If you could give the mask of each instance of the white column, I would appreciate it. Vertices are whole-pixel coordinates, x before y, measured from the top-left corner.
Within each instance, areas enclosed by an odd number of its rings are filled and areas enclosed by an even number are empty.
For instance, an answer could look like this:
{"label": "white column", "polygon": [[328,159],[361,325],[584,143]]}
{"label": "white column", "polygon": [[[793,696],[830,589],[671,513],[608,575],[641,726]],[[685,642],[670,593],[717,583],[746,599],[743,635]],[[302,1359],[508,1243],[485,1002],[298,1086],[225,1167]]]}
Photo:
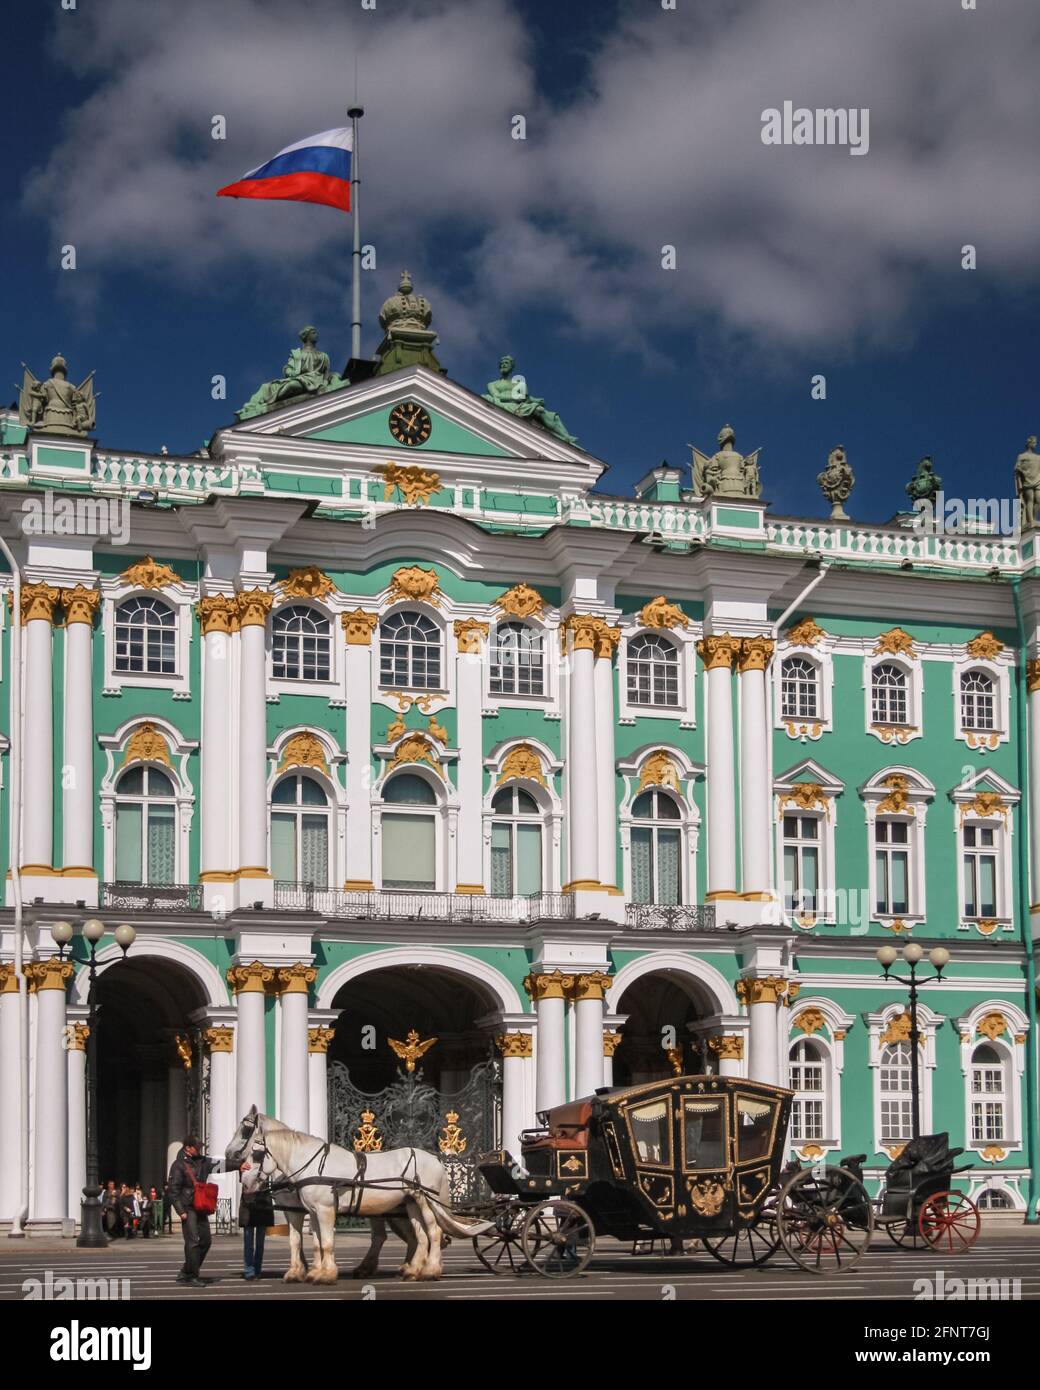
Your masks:
{"label": "white column", "polygon": [[266,1062],[265,987],[274,983],[275,973],[272,968],[255,961],[250,964],[233,966],[228,972],[229,982],[234,990],[237,1012],[236,1043],[236,1116],[242,1118],[254,1104],[260,1112],[266,1112]]}
{"label": "white column", "polygon": [[86,1048],[89,1029],[85,1022],[72,1022],[67,1025],[68,1149],[68,1215],[78,1222],[86,1179],[87,1108],[86,1103]]}
{"label": "white column", "polygon": [[471,619],[462,619],[454,622],[458,653],[456,667],[458,765],[457,770],[459,806],[455,892],[480,894],[485,892],[483,861],[483,732],[482,728],[483,680],[482,643],[487,639],[489,624]]}
{"label": "white column", "polygon": [[236,1103],[234,1069],[234,1030],[231,1026],[216,1024],[203,1030],[203,1039],[209,1050],[209,1093],[210,1115],[208,1150],[212,1155],[221,1156],[245,1112],[236,1113]]}
{"label": "white column", "polygon": [[317,978],[317,970],[309,964],[299,962],[277,971],[281,1015],[280,1040],[279,1096],[276,1114],[282,1122],[303,1133],[311,1133],[309,1126],[309,1071],[308,990]]}
{"label": "white column", "polygon": [[372,688],[371,681],[371,641],[378,619],[376,614],[359,608],[340,617],[346,640],[346,799],[346,870],[344,887],[349,891],[372,892],[372,816],[369,782],[372,740],[371,731]]}
{"label": "white column", "polygon": [[615,889],[618,881],[618,827],[615,758],[615,712],[613,656],[621,629],[604,625],[596,643],[594,669],[596,769],[597,787],[597,849],[598,877],[601,884]]}
{"label": "white column", "polygon": [[[22,587],[22,614],[25,627],[24,659],[25,663],[23,715],[24,743],[23,872],[32,877],[47,877],[53,869],[53,748],[52,626],[60,590],[43,583]],[[83,699],[90,699],[91,688],[88,684]]]}
{"label": "white column", "polygon": [[523,983],[535,1004],[537,1023],[536,1062],[536,1110],[545,1110],[566,1101],[565,1048],[566,996],[573,987],[575,976],[563,974],[558,970],[551,973],[530,974]]}
{"label": "white column", "polygon": [[708,837],[707,868],[707,899],[736,896],[735,819],[735,792],[733,754],[732,699],[732,667],[739,641],[728,634],[705,637],[698,645],[698,652],[705,664],[707,688],[707,716],[706,770]]}
{"label": "white column", "polygon": [[309,1027],[308,1036],[309,1128],[309,1132],[316,1137],[327,1140],[330,1136],[329,1129],[327,1067],[327,1052],[335,1034],[335,1028],[323,1025]]}
{"label": "white column", "polygon": [[20,1180],[20,1143],[19,1136],[20,1114],[20,1038],[18,1014],[18,979],[11,964],[0,965],[0,1221],[12,1221],[19,1200]]}
{"label": "white column", "polygon": [[609,1087],[614,1084],[613,1071],[613,1057],[622,1040],[623,1035],[619,1031],[609,1030],[603,1033],[603,1085]]}
{"label": "white column", "polygon": [[742,1073],[742,1063],[744,1055],[744,1037],[739,1034],[721,1034],[708,1038],[708,1047],[718,1060],[718,1072],[720,1076],[740,1077]]}
{"label": "white column", "polygon": [[566,621],[571,640],[568,698],[567,754],[569,874],[565,890],[599,890],[599,844],[597,818],[597,802],[594,651],[596,639],[596,623],[603,620],[573,616]]}
{"label": "white column", "polygon": [[63,779],[63,866],[64,876],[97,879],[93,864],[93,821],[96,804],[93,774],[93,702],[89,695],[92,690],[92,644],[93,622],[100,598],[99,590],[78,587],[62,590],[62,602],[65,612],[65,675],[63,762],[66,770]]}
{"label": "white column", "polygon": [[521,1132],[530,1127],[533,1119],[526,1114],[525,1079],[526,1071],[533,1052],[533,1039],[531,1033],[507,1032],[495,1038],[496,1045],[502,1056],[502,1148],[519,1162],[521,1154]]}
{"label": "white column", "polygon": [[253,589],[237,594],[237,608],[240,631],[239,724],[239,843],[237,871],[240,884],[240,901],[260,901],[273,906],[273,882],[268,864],[267,805],[266,662],[265,639],[267,616],[274,599],[266,590]]}
{"label": "white column", "polygon": [[748,978],[738,981],[738,994],[748,1004],[749,1020],[749,1056],[748,1079],[775,1085],[779,1083],[779,1058],[777,1020],[777,1006],[782,1000],[789,983],[776,975],[758,978]]}
{"label": "white column", "polygon": [[66,986],[75,973],[71,962],[52,957],[46,960],[33,962],[27,968],[31,991],[36,995],[33,1164],[33,1195],[29,1225],[48,1225],[62,1221],[67,1215],[68,1193],[68,1091],[66,1033]]}
{"label": "white column", "polygon": [[168,1176],[169,1171],[186,1134],[186,1079],[182,1065],[178,1062],[169,1066],[167,1076],[166,1172],[164,1178]]}
{"label": "white column", "polygon": [[576,976],[571,996],[574,1001],[576,1058],[575,1081],[575,1096],[580,1097],[588,1096],[603,1085],[604,1061],[603,1031],[604,1011],[604,994],[610,983],[610,977],[603,972],[598,971]]}
{"label": "white column", "polygon": [[1034,939],[1040,930],[1040,880],[1040,657],[1027,660],[1029,776],[1029,812],[1031,884],[1030,893],[1030,911],[1033,922],[1033,933]]}
{"label": "white column", "polygon": [[202,707],[200,793],[200,878],[204,885],[206,908],[220,904],[227,912],[233,905],[234,869],[231,836],[231,679],[232,633],[237,629],[238,615],[236,601],[220,593],[202,598],[197,606],[203,638]]}
{"label": "white column", "polygon": [[740,759],[742,895],[766,901],[770,896],[770,864],[769,839],[772,822],[772,799],[770,795],[766,687],[765,673],[775,645],[770,639],[760,636],[742,639],[738,660],[740,712]]}

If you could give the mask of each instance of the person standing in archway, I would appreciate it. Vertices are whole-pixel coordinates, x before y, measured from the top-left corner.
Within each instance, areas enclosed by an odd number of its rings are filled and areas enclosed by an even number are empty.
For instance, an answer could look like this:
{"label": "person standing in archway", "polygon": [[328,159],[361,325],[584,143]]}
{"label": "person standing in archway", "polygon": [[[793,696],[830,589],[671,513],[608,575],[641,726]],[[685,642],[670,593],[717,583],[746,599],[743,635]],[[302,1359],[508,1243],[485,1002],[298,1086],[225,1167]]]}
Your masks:
{"label": "person standing in archway", "polygon": [[198,1138],[187,1135],[171,1166],[168,1181],[168,1199],[176,1216],[180,1220],[185,1250],[184,1264],[177,1276],[178,1283],[201,1287],[215,1281],[201,1277],[201,1267],[212,1242],[209,1217],[215,1206],[206,1190],[211,1174],[225,1170],[225,1160],[201,1155]]}

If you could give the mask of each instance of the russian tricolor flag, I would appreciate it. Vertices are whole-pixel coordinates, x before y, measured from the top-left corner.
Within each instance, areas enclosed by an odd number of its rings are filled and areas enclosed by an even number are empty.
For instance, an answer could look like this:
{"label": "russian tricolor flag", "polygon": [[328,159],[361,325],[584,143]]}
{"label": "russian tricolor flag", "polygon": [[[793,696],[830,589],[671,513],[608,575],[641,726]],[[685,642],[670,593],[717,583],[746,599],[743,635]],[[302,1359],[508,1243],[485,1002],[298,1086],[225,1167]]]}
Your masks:
{"label": "russian tricolor flag", "polygon": [[268,162],[246,174],[243,178],[218,190],[217,196],[300,201],[327,205],[346,211],[350,211],[350,182],[353,139],[351,128],[338,128],[308,137],[285,148]]}

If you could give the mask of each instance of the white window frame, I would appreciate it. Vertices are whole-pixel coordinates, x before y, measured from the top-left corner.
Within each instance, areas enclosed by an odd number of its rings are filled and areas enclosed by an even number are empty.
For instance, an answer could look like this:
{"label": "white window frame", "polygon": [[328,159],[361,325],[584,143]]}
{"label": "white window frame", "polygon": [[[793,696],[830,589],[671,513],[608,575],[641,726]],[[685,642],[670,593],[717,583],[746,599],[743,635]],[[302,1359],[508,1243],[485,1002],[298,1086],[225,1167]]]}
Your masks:
{"label": "white window frame", "polygon": [[[888,745],[901,746],[923,736],[923,700],[924,688],[922,660],[889,653],[868,655],[864,661],[864,696],[865,730],[871,736]],[[876,724],[873,715],[873,695],[874,673],[881,666],[891,666],[902,672],[906,679],[907,709],[907,724],[903,726]]]}
{"label": "white window frame", "polygon": [[[474,616],[460,610],[456,612],[446,606],[444,610],[425,601],[406,598],[379,608],[376,625],[372,632],[370,671],[372,703],[398,711],[414,705],[427,716],[456,703],[456,669],[459,659],[466,659],[466,655],[458,652],[457,639],[449,638],[454,617]],[[380,679],[381,653],[381,626],[387,619],[397,612],[416,612],[431,620],[441,631],[441,687],[437,689],[383,686]],[[486,664],[486,654],[480,657],[470,656],[471,660],[481,659]]]}
{"label": "white window frame", "polygon": [[[455,880],[455,865],[448,860],[454,858],[457,837],[458,805],[454,797],[449,797],[449,788],[428,768],[418,763],[401,763],[391,771],[385,770],[373,790],[373,859],[374,877],[377,889],[383,890],[382,829],[384,818],[396,814],[426,814],[435,821],[435,883],[433,888],[417,888],[413,889],[385,888],[390,892],[415,893],[444,893]],[[409,807],[384,800],[383,791],[388,782],[401,773],[416,774],[432,787],[436,798],[434,805]]]}
{"label": "white window frame", "polygon": [[[681,833],[681,869],[683,888],[682,905],[695,905],[699,900],[697,855],[701,824],[700,812],[694,797],[694,785],[704,774],[704,765],[691,762],[684,753],[671,745],[651,744],[638,750],[633,758],[618,762],[617,769],[624,779],[624,796],[618,812],[618,825],[622,854],[622,886],[625,902],[632,902],[633,881],[631,847],[631,830],[644,822],[632,816],[632,808],[639,795],[644,765],[657,753],[666,753],[676,768],[680,789],[669,788],[681,811],[681,818],[672,823]],[[642,790],[661,790],[661,785],[648,783]]]}
{"label": "white window frame", "polygon": [[[966,656],[952,664],[952,692],[955,736],[972,750],[983,754],[1010,740],[1010,670],[1006,662]],[[961,678],[975,670],[993,679],[996,728],[990,733],[977,732],[964,727],[961,693]]]}
{"label": "white window frame", "polygon": [[[160,588],[151,588],[125,583],[121,578],[101,580],[101,630],[103,646],[104,682],[101,694],[111,697],[120,695],[124,688],[138,688],[171,692],[174,699],[190,699],[190,646],[193,626],[192,606],[197,598],[196,588],[180,581]],[[157,599],[172,609],[174,614],[174,643],[176,670],[174,675],[142,672],[124,672],[116,669],[116,609],[129,598]]]}
{"label": "white window frame", "polygon": [[[482,803],[482,846],[483,880],[490,892],[492,824],[501,816],[492,810],[492,803],[497,792],[512,786],[526,791],[534,797],[541,813],[542,835],[542,893],[562,891],[563,804],[556,788],[564,764],[542,742],[528,738],[514,738],[497,745],[483,763],[489,782]],[[530,778],[512,778],[504,782],[500,780],[503,766],[511,750],[519,745],[530,746],[539,756],[545,778],[545,786]]]}
{"label": "white window frame", "polygon": [[[116,858],[115,833],[116,804],[119,799],[116,784],[120,775],[133,766],[150,766],[166,773],[175,786],[175,885],[189,883],[190,830],[194,813],[195,795],[188,773],[189,756],[198,749],[198,742],[185,740],[175,726],[168,721],[156,716],[136,716],[122,724],[112,735],[99,735],[98,742],[106,755],[106,767],[98,790],[102,828],[102,881],[114,883]],[[126,750],[133,735],[143,724],[151,724],[165,740],[171,759],[169,764],[160,759],[125,761]]]}
{"label": "white window frame", "polygon": [[[311,765],[292,765],[274,773],[271,777],[268,789],[267,827],[268,845],[268,863],[273,871],[272,816],[287,813],[294,815],[297,823],[297,837],[299,841],[299,823],[302,814],[324,814],[328,824],[327,843],[327,866],[326,871],[327,889],[335,889],[342,881],[342,876],[337,874],[338,810],[337,788],[328,776]],[[288,779],[297,776],[309,777],[321,787],[327,799],[324,807],[295,804],[281,805],[274,802],[273,797],[276,786]],[[327,891],[319,885],[315,885],[315,892]]]}
{"label": "white window frame", "polygon": [[[1020,793],[992,771],[988,770],[952,791],[957,879],[958,931],[977,931],[982,936],[1014,931],[1013,905],[1015,900],[1014,810],[1020,801]],[[989,919],[968,916],[963,879],[963,828],[968,825],[993,830],[997,865],[997,916]],[[986,817],[980,813],[973,804],[980,793],[997,792],[1003,803],[1003,814],[999,808]]]}
{"label": "white window frame", "polygon": [[[1029,1035],[1029,1020],[1023,1009],[1003,999],[990,999],[977,1004],[967,1013],[954,1021],[960,1035],[960,1057],[964,1088],[964,1118],[965,1146],[971,1153],[979,1153],[992,1145],[1000,1148],[1007,1154],[1024,1151],[1024,1095],[1026,1052]],[[973,1140],[971,1121],[973,1095],[972,1088],[972,1058],[977,1047],[983,1043],[990,1045],[1001,1055],[1005,1073],[1005,1111],[1007,1138],[999,1141]],[[985,1017],[998,1013],[1003,1016],[1007,1026],[1005,1032],[993,1039],[978,1030]]]}
{"label": "white window frame", "polygon": [[[789,738],[800,742],[815,741],[833,729],[832,699],[834,679],[832,645],[824,633],[814,646],[780,640],[770,670],[772,685],[775,729],[786,733]],[[810,720],[793,719],[783,713],[782,676],[783,661],[792,658],[798,658],[806,661],[817,670],[818,716]]]}
{"label": "white window frame", "polygon": [[[551,620],[549,609],[542,617],[535,615],[522,618],[496,610],[477,619],[488,623],[488,637],[481,642],[482,682],[482,702],[485,713],[497,713],[502,709],[520,708],[541,709],[547,717],[558,717],[560,705],[560,685],[558,624]],[[497,629],[508,624],[519,624],[529,628],[540,637],[542,644],[544,690],[541,695],[520,695],[502,694],[491,690],[491,655],[494,647]],[[459,653],[459,659],[479,659],[471,654]]]}
{"label": "white window frame", "polygon": [[[303,597],[289,597],[273,607],[265,627],[266,671],[268,686],[268,698],[277,701],[282,696],[298,695],[319,697],[330,703],[345,701],[345,645],[339,621],[338,613],[318,601]],[[290,608],[307,608],[329,623],[330,645],[330,677],[329,681],[299,680],[274,676],[273,625],[275,615]]]}
{"label": "white window frame", "polygon": [[[872,1087],[874,1139],[874,1152],[890,1154],[890,1150],[899,1147],[907,1141],[882,1143],[880,1070],[883,1048],[881,1038],[892,1019],[908,1012],[908,999],[885,1005],[879,1012],[867,1014],[869,1034],[869,1066],[872,1072]],[[920,1050],[919,1080],[920,1086],[920,1129],[923,1134],[932,1133],[933,1093],[933,1078],[936,1066],[936,1032],[945,1020],[925,1005],[918,1002],[918,1028],[922,1041],[918,1043]]]}
{"label": "white window frame", "polygon": [[[779,900],[785,922],[802,930],[811,930],[817,924],[834,924],[838,921],[835,834],[837,815],[837,798],[844,790],[844,784],[813,759],[806,758],[776,778],[774,785],[774,855]],[[820,908],[815,915],[787,914],[783,901],[783,886],[784,847],[783,818],[785,814],[814,816],[820,821],[818,894]],[[819,787],[824,802],[803,810],[791,799],[798,783],[813,782]]]}
{"label": "white window frame", "polygon": [[[864,806],[868,838],[868,867],[869,919],[891,927],[893,923],[900,922],[909,927],[925,920],[927,909],[926,889],[925,834],[928,801],[934,797],[935,789],[923,775],[905,766],[891,766],[878,771],[861,790]],[[879,808],[892,793],[892,788],[884,785],[885,779],[893,776],[905,777],[907,781],[907,809],[902,812],[883,812],[882,818],[891,821],[902,821],[908,824],[907,846],[909,861],[910,910],[905,913],[878,914],[875,909],[877,900],[877,882],[875,854],[877,844],[875,830]]]}
{"label": "white window frame", "polygon": [[[346,878],[346,831],[347,793],[339,778],[346,778],[346,754],[340,750],[333,736],[326,730],[303,723],[281,730],[267,750],[267,812],[266,829],[268,849],[268,863],[273,869],[270,846],[273,787],[285,776],[294,773],[312,776],[322,785],[329,798],[330,829],[329,836],[329,887],[336,888]],[[280,767],[288,744],[301,733],[311,735],[320,744],[325,761],[325,768],[318,768],[311,764],[292,764]]]}
{"label": "white window frame", "polygon": [[[618,723],[627,725],[646,719],[675,721],[683,729],[696,728],[696,640],[700,629],[691,623],[685,628],[650,628],[637,621],[623,628],[618,655]],[[668,642],[677,650],[678,702],[671,706],[646,705],[630,702],[628,692],[628,645],[641,636]]]}
{"label": "white window frame", "polygon": [[[790,1030],[784,1060],[784,1073],[781,1079],[783,1085],[790,1086],[791,1055],[795,1046],[803,1040],[816,1043],[822,1052],[825,1068],[825,1087],[824,1138],[817,1140],[794,1140],[788,1133],[788,1146],[791,1154],[806,1158],[820,1155],[801,1152],[809,1145],[815,1145],[826,1154],[842,1146],[842,1111],[841,1096],[845,1057],[845,1038],[857,1017],[846,1012],[831,998],[816,996],[800,997],[787,1010]],[[825,1024],[810,1033],[797,1024],[799,1018],[810,1011],[822,1015]]]}

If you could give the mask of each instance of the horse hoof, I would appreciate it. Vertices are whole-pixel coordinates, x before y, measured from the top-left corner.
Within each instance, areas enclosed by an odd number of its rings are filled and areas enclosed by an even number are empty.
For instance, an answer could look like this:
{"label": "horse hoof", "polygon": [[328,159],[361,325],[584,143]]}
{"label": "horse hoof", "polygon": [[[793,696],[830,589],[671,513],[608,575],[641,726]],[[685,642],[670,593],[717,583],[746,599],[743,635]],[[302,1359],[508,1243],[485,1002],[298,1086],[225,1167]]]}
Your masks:
{"label": "horse hoof", "polygon": [[292,1270],[288,1270],[283,1277],[283,1282],[301,1282],[305,1276],[300,1272]]}

